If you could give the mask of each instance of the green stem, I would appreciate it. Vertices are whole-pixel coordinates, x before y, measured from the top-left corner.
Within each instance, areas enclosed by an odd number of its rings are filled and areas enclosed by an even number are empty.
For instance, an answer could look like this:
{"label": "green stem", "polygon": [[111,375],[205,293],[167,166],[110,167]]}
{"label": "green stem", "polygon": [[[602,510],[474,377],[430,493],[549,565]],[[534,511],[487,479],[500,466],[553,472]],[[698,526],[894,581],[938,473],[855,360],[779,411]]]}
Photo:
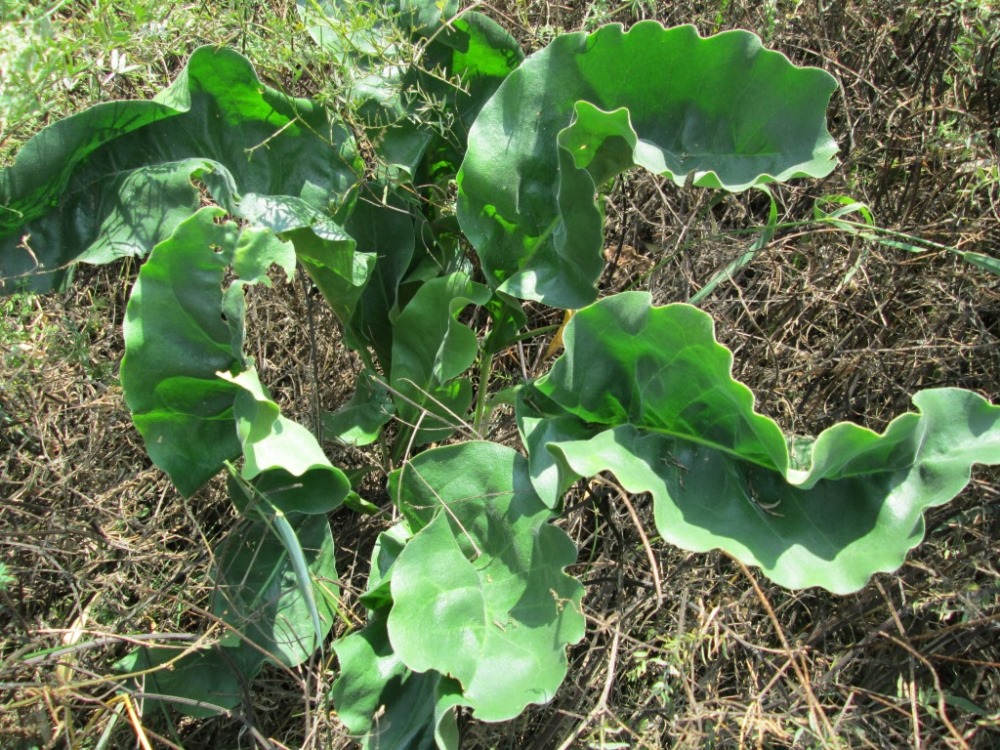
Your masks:
{"label": "green stem", "polygon": [[478,386],[474,421],[473,425],[473,429],[476,434],[482,434],[481,429],[490,412],[487,402],[488,384],[492,369],[493,355],[484,352],[481,356],[480,362]]}
{"label": "green stem", "polygon": [[548,325],[525,332],[509,340],[511,344],[530,339],[557,330],[562,327],[562,323],[557,324]]}

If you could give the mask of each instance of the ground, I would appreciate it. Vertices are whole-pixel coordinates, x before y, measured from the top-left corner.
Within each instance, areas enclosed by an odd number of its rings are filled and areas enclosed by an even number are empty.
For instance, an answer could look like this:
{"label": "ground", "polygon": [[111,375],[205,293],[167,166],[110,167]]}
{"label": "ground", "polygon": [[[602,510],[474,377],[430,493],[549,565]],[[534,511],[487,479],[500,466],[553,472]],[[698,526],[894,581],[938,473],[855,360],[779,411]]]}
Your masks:
{"label": "ground", "polygon": [[[828,115],[844,163],[829,178],[777,188],[778,230],[745,267],[724,278],[700,305],[717,320],[718,335],[735,353],[734,375],[755,391],[759,408],[790,432],[809,434],[846,419],[879,429],[907,409],[918,388],[957,385],[1000,400],[1000,290],[995,276],[962,260],[953,249],[997,256],[1000,235],[1000,11],[989,0],[896,3],[860,0],[829,4],[791,0],[694,2],[497,0],[480,6],[534,50],[555,32],[652,17],[668,25],[693,22],[703,34],[746,27],[797,63],[823,67],[841,81]],[[1000,743],[1000,585],[995,540],[1000,530],[1000,474],[979,467],[961,497],[928,513],[926,540],[896,573],[879,574],[859,593],[839,597],[817,590],[787,592],[723,554],[691,554],[653,542],[654,570],[643,539],[654,533],[648,497],[632,497],[634,516],[599,484],[578,488],[561,523],[581,551],[574,574],[586,584],[587,638],[570,651],[570,675],[554,700],[500,726],[463,720],[463,748],[485,748],[993,747]],[[70,293],[0,299],[0,747],[135,748],[139,719],[116,694],[115,665],[139,634],[204,632],[211,544],[236,520],[218,481],[186,501],[150,463],[125,406],[117,377],[124,307],[136,265],[83,269]],[[36,128],[98,100],[149,96],[167,83],[199,43],[226,42],[245,52],[272,83],[300,95],[335,97],[327,72],[313,64],[292,1],[54,3],[0,3],[8,52],[0,52],[0,163],[6,164]],[[716,195],[674,187],[635,171],[614,183],[606,198],[608,269],[602,290],[647,289],[659,303],[687,300],[757,238],[768,220],[769,201],[760,194]],[[318,408],[333,409],[349,397],[358,363],[340,343],[332,317],[301,280],[251,295],[251,351],[283,410],[307,423]],[[143,729],[157,748],[355,747],[325,699],[337,662],[330,650],[297,670],[268,669],[254,682],[244,719],[151,721]],[[358,601],[373,540],[389,521],[340,511],[333,518],[347,620],[364,617]],[[813,222],[813,206],[821,196],[845,196],[869,206],[874,226],[849,228]],[[514,377],[538,361],[544,342],[505,362]],[[366,454],[331,447],[332,457],[346,467],[364,465]],[[558,313],[532,308],[533,324],[559,323]],[[367,499],[383,502],[382,487],[371,485]],[[512,433],[501,417],[494,434]]]}

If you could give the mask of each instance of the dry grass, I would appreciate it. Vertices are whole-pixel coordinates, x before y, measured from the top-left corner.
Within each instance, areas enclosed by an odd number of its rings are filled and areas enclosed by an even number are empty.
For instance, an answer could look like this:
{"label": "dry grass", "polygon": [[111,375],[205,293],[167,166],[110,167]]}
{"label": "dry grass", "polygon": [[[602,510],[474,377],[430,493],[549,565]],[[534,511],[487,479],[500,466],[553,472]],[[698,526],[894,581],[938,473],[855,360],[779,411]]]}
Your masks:
{"label": "dry grass", "polygon": [[[929,513],[927,539],[897,575],[880,575],[858,594],[838,598],[820,591],[786,592],[724,555],[694,555],[652,543],[663,598],[659,598],[643,538],[654,535],[649,498],[632,497],[635,518],[606,483],[581,488],[563,522],[581,550],[574,573],[587,584],[588,638],[571,652],[570,676],[554,701],[502,726],[465,722],[463,746],[469,749],[839,747],[990,748],[1000,743],[1000,580],[995,543],[1000,527],[998,473],[979,470],[961,498]],[[236,521],[214,485],[185,502],[150,464],[128,417],[112,367],[121,354],[120,325],[129,270],[93,273],[70,296],[37,299],[9,309],[0,391],[0,555],[15,582],[0,595],[0,743],[4,748],[93,747],[107,729],[107,748],[136,747],[136,731],[108,676],[130,645],[124,634],[204,633],[211,543]],[[844,166],[821,184],[786,186],[777,191],[781,222],[806,220],[821,194],[847,194],[868,203],[881,226],[965,250],[994,253],[1000,245],[1000,177],[988,178],[998,166],[1000,65],[996,32],[963,58],[963,40],[976,39],[975,2],[917,3],[904,10],[886,0],[849,0],[822,12],[820,3],[581,3],[511,2],[486,8],[532,45],[555,27],[571,29],[596,20],[695,22],[704,33],[736,26],[755,30],[797,62],[819,65],[839,76],[843,87],[831,110],[831,127],[843,150]],[[909,254],[825,228],[789,225],[703,304],[736,356],[736,375],[757,392],[761,409],[788,430],[810,434],[845,418],[879,428],[904,410],[915,389],[954,384],[1000,399],[1000,292],[995,278],[944,252]],[[760,195],[733,196],[717,201],[665,187],[653,178],[630,174],[608,196],[608,289],[649,288],[661,302],[687,299],[752,240],[743,230],[766,223],[768,204]],[[324,698],[337,666],[329,654],[296,670],[267,669],[235,714],[210,721],[148,721],[143,730],[161,747],[208,748],[264,747],[351,748]],[[253,293],[250,350],[284,410],[308,425],[318,409],[335,407],[350,389],[356,364],[339,344],[329,315],[294,285]],[[347,611],[352,609],[381,520],[337,514],[333,520]],[[370,457],[347,452],[332,457],[343,466],[363,466]]]}

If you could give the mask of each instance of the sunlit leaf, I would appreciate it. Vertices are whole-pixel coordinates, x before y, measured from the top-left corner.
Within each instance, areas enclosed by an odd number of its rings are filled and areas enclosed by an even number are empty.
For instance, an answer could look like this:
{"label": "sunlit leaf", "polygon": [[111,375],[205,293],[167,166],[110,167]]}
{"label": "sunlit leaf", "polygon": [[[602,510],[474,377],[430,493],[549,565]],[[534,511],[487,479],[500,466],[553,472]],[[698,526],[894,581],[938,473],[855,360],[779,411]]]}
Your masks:
{"label": "sunlit leaf", "polygon": [[819,69],[794,67],[782,54],[764,49],[756,35],[737,30],[702,39],[691,25],[667,29],[653,21],[636,23],[627,33],[618,25],[608,25],[592,33],[563,34],[512,72],[481,111],[469,136],[469,147],[459,175],[459,217],[463,228],[476,248],[490,284],[514,296],[572,309],[594,301],[596,281],[602,269],[602,219],[595,197],[597,186],[634,164],[671,178],[677,183],[736,190],[802,176],[825,177],[836,164],[836,147],[825,127],[825,108],[836,85],[834,79]]}
{"label": "sunlit leaf", "polygon": [[[571,434],[531,422],[529,449],[536,453],[543,445],[552,458],[532,464],[543,491],[552,486],[551,471],[563,482],[610,471],[630,493],[652,492],[657,529],[664,540],[698,553],[720,547],[745,562],[758,565],[769,578],[788,588],[820,586],[841,594],[857,590],[876,572],[896,570],[924,534],[923,510],[954,498],[968,483],[973,463],[1000,464],[1000,409],[970,391],[938,388],[917,393],[912,399],[918,411],[898,416],[881,434],[850,423],[836,424],[812,440],[785,438],[775,422],[755,412],[751,391],[731,377],[732,354],[715,340],[710,316],[688,305],[651,306],[649,294],[625,292],[578,312],[566,329],[564,354],[535,386],[538,392],[574,418]],[[522,400],[522,419],[542,417]]]}
{"label": "sunlit leaf", "polygon": [[292,98],[262,84],[248,61],[233,50],[205,46],[195,51],[173,84],[151,101],[118,101],[97,105],[45,128],[20,150],[14,165],[0,173],[0,272],[6,294],[23,285],[40,291],[63,284],[75,262],[105,263],[124,256],[145,256],[156,244],[168,239],[179,224],[197,210],[206,194],[233,214],[281,234],[297,229],[325,251],[312,250],[312,255],[351,281],[343,266],[352,267],[353,242],[336,238],[331,211],[350,206],[350,194],[361,168],[349,130],[321,106],[309,100]]}
{"label": "sunlit leaf", "polygon": [[389,641],[403,663],[415,672],[437,671],[461,682],[463,699],[480,719],[497,722],[517,716],[528,704],[549,702],[566,675],[566,647],[583,637],[584,619],[580,608],[583,586],[562,571],[576,560],[576,549],[566,533],[549,523],[553,514],[532,491],[525,459],[511,449],[491,443],[472,442],[425,451],[401,469],[393,479],[394,496],[413,528],[419,528],[392,565],[390,584],[393,604],[388,619]]}
{"label": "sunlit leaf", "polygon": [[182,223],[168,240],[158,245],[140,272],[128,304],[123,327],[126,351],[121,367],[121,379],[127,403],[153,462],[167,473],[182,492],[188,496],[220,470],[224,462],[240,454],[240,444],[234,427],[232,410],[238,387],[217,377],[216,372],[245,368],[242,350],[242,320],[225,321],[223,279],[238,244],[239,231],[234,223],[215,223],[223,211],[207,207]]}

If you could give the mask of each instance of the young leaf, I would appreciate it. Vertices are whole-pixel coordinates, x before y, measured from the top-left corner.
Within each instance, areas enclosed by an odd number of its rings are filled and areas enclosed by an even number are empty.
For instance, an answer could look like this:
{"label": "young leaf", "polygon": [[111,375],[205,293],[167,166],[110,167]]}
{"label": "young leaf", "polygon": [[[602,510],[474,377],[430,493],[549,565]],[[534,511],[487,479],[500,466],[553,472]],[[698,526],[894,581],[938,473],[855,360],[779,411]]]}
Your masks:
{"label": "young leaf", "polygon": [[531,489],[525,458],[508,448],[491,443],[472,442],[425,451],[393,475],[392,491],[411,527],[421,529],[410,539],[391,567],[392,608],[388,618],[389,642],[404,664],[416,673],[432,670],[455,677],[461,684],[463,700],[484,721],[502,721],[518,715],[528,704],[549,701],[566,675],[566,646],[582,639],[585,622],[580,608],[583,586],[562,571],[576,560],[576,549],[565,532],[548,523],[552,515]]}
{"label": "young leaf", "polygon": [[297,9],[310,35],[316,43],[346,63],[361,64],[366,57],[377,58],[386,54],[396,35],[401,32],[417,35],[431,34],[438,30],[444,21],[454,16],[458,10],[458,0],[362,0],[358,2],[346,2],[342,0],[297,0]]}
{"label": "young leaf", "polygon": [[486,307],[491,317],[490,332],[483,346],[485,354],[496,354],[514,343],[518,334],[526,324],[527,316],[521,304],[514,298],[501,292],[495,292]]}
{"label": "young leaf", "polygon": [[306,228],[299,228],[286,234],[295,247],[296,255],[334,313],[342,321],[350,320],[374,268],[376,260],[372,254],[354,252],[355,245],[354,240],[330,222],[323,225],[316,225]]}
{"label": "young leaf", "polygon": [[493,94],[505,78],[524,61],[524,53],[514,37],[500,25],[487,16],[473,11],[464,13],[452,21],[436,41],[452,51],[450,71],[460,77],[465,92],[455,93],[454,110],[466,128],[470,126],[485,103]]}
{"label": "young leaf", "polygon": [[[430,99],[444,103],[447,111],[455,120],[439,138],[429,141],[430,158],[436,165],[431,171],[436,174],[443,170],[452,179],[466,151],[468,132],[483,106],[509,74],[519,66],[525,57],[520,45],[505,29],[487,16],[473,11],[464,13],[442,28],[430,41],[415,79],[414,87]],[[451,75],[452,81],[432,72],[436,67]]]}
{"label": "young leaf", "polygon": [[[973,463],[1000,464],[1000,408],[971,392],[955,389],[924,390],[913,397],[917,412],[898,417],[880,434],[846,422],[825,430],[813,441],[785,439],[774,421],[754,412],[751,392],[731,377],[732,354],[715,340],[710,316],[688,305],[651,306],[648,294],[625,292],[578,312],[565,331],[565,353],[536,385],[537,391],[576,418],[575,429],[591,435],[560,435],[528,444],[534,452],[543,444],[567,478],[611,471],[629,492],[653,494],[656,526],[664,540],[693,551],[722,548],[745,562],[759,565],[768,577],[787,588],[821,586],[839,594],[859,590],[873,573],[896,570],[924,534],[923,510],[950,500],[968,484]],[[552,483],[542,475],[543,488]]]}
{"label": "young leaf", "polygon": [[626,33],[619,24],[606,26],[593,33],[564,34],[527,60],[507,78],[481,111],[469,135],[469,147],[459,175],[458,219],[478,253],[490,284],[514,296],[569,308],[581,307],[596,298],[595,284],[602,268],[602,221],[594,194],[602,182],[636,164],[684,185],[689,177],[695,185],[736,190],[801,176],[826,176],[836,164],[836,146],[825,127],[824,112],[836,82],[822,70],[796,67],[783,55],[763,49],[757,36],[737,30],[702,39],[691,25],[667,29],[652,21],[637,23]]}
{"label": "young leaf", "polygon": [[419,425],[414,443],[418,445],[443,439],[455,431],[472,402],[472,385],[468,378],[459,378],[474,362],[478,349],[475,333],[457,320],[459,315],[468,304],[484,305],[491,296],[487,288],[474,282],[464,273],[458,272],[448,276],[433,279],[425,283],[396,319],[393,334],[391,384],[396,400],[397,416],[412,429]]}
{"label": "young leaf", "polygon": [[[298,12],[310,36],[320,47],[333,54],[342,65],[356,61],[351,58],[366,56],[375,57],[389,46],[392,40],[386,23],[379,15],[376,8],[365,8],[369,13],[351,12],[351,4],[342,0],[296,0]],[[351,28],[351,22],[371,19],[370,23],[359,28]]]}

